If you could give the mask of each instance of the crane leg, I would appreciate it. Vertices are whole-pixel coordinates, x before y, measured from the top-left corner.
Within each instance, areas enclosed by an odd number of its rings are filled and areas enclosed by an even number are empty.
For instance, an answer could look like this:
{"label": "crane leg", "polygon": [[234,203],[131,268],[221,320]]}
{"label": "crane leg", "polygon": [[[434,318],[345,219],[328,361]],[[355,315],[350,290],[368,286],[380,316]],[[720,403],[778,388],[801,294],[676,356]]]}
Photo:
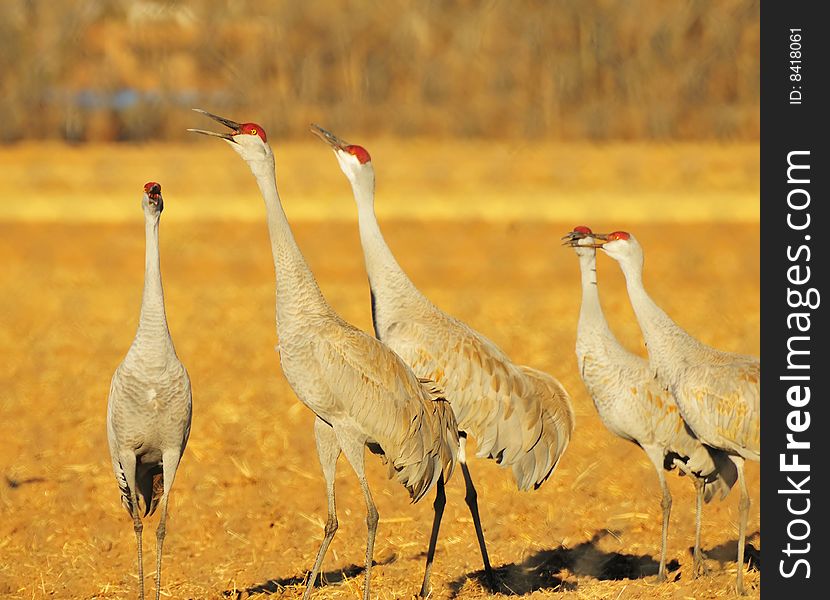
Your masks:
{"label": "crane leg", "polygon": [[744,595],[745,593],[743,582],[745,539],[750,499],[744,472],[744,458],[732,456],[731,458],[737,467],[738,475],[738,481],[740,486],[739,517],[739,531],[737,565],[737,578],[736,587],[738,595]]}
{"label": "crane leg", "polygon": [[701,549],[701,536],[702,514],[704,492],[705,486],[702,478],[692,475],[696,493],[695,537],[694,550],[693,555],[694,559],[693,568],[693,578],[697,578],[700,575],[706,575],[708,572],[705,562],[705,556]]}
{"label": "crane leg", "polygon": [[429,592],[429,583],[440,526],[446,502],[444,476],[438,478],[437,485],[436,497],[433,505],[434,509],[434,520],[428,549],[427,558],[422,586],[419,597],[426,598]]}
{"label": "crane leg", "polygon": [[671,494],[666,481],[663,466],[664,449],[655,447],[643,448],[656,469],[662,493],[662,498],[661,502],[662,514],[661,551],[657,579],[662,582],[666,580],[667,541],[672,501]]}
{"label": "crane leg", "polygon": [[458,459],[461,466],[465,482],[466,490],[465,500],[469,508],[473,520],[477,538],[482,557],[485,574],[487,582],[491,590],[496,590],[496,585],[495,578],[491,567],[479,514],[477,499],[477,492],[473,483],[469,469],[466,462],[466,434],[462,432],[459,438],[460,444]]}
{"label": "crane leg", "polygon": [[139,594],[140,600],[145,600],[143,562],[142,539],[143,526],[140,515],[136,483],[136,456],[131,452],[125,452],[119,455],[119,459],[130,494],[131,504],[131,514],[133,521],[136,538],[137,548]]}
{"label": "crane leg", "polygon": [[343,452],[356,473],[367,507],[367,540],[365,564],[364,600],[370,600],[370,588],[371,570],[373,562],[373,552],[379,518],[379,515],[372,497],[365,475],[364,457],[365,447],[362,442],[358,443],[352,440],[347,440],[338,436]]}
{"label": "crane leg", "polygon": [[164,540],[166,533],[166,525],[168,506],[169,493],[173,483],[180,458],[180,450],[169,451],[164,453],[162,458],[163,474],[163,488],[162,497],[160,502],[161,508],[160,520],[156,531],[157,545],[156,568],[156,600],[160,600],[161,578],[161,569],[163,546]]}
{"label": "crane leg", "polygon": [[318,454],[325,481],[328,507],[328,514],[324,532],[324,538],[319,550],[313,567],[309,575],[303,599],[308,599],[322,565],[323,560],[329,546],[338,528],[335,499],[335,485],[336,463],[341,451],[340,446],[334,432],[333,428],[318,418],[315,422],[315,436]]}

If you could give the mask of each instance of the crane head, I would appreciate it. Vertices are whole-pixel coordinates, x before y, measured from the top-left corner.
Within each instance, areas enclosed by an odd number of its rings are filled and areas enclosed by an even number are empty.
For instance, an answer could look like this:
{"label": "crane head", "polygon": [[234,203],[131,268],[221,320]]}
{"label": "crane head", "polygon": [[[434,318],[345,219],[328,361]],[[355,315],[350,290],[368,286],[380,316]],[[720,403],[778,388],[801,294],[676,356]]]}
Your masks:
{"label": "crane head", "polygon": [[577,255],[581,257],[591,257],[595,255],[597,244],[594,236],[603,234],[594,234],[590,228],[584,225],[580,225],[573,228],[573,230],[561,238],[564,240],[563,245],[567,245],[573,247]]}
{"label": "crane head", "polygon": [[142,201],[142,206],[152,214],[159,215],[163,210],[163,199],[161,193],[161,185],[154,181],[144,184],[144,193]]}
{"label": "crane head", "polygon": [[192,109],[229,128],[230,132],[221,133],[200,129],[188,128],[188,131],[219,138],[229,143],[240,156],[247,161],[259,160],[273,156],[270,147],[267,142],[267,135],[263,127],[253,122],[239,123],[200,109]]}
{"label": "crane head", "polygon": [[316,124],[311,124],[310,129],[313,133],[330,146],[334,152],[340,166],[343,171],[353,184],[360,177],[366,177],[365,173],[370,174],[373,181],[373,169],[369,152],[361,146],[348,143]]}
{"label": "crane head", "polygon": [[[578,225],[570,232],[560,239],[564,240],[563,245],[578,246],[587,246],[600,247],[596,244],[595,239],[605,240],[606,234],[595,233],[588,227],[584,225]],[[582,240],[590,240],[590,243],[584,242]]]}
{"label": "crane head", "polygon": [[643,259],[643,252],[641,247],[635,237],[631,234],[625,231],[615,231],[606,235],[597,245],[607,254],[619,262],[627,262],[642,263]]}

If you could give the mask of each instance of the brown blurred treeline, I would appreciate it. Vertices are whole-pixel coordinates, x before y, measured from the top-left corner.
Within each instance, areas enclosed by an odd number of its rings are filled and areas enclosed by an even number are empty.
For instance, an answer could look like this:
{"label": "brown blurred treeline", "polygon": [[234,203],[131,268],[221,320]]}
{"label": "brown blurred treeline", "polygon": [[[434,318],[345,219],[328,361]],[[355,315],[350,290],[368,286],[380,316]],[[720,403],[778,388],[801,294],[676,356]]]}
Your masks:
{"label": "brown blurred treeline", "polygon": [[759,136],[759,3],[746,0],[455,0],[307,0],[303,1],[197,0],[186,2],[155,0],[1,0],[0,5],[0,142],[28,139],[66,139],[72,141],[182,139],[184,127],[205,124],[187,110],[196,105],[240,120],[255,120],[267,125],[272,136],[306,136],[308,121],[319,121],[340,131],[374,135],[616,140],[642,139],[715,140],[757,140]]}

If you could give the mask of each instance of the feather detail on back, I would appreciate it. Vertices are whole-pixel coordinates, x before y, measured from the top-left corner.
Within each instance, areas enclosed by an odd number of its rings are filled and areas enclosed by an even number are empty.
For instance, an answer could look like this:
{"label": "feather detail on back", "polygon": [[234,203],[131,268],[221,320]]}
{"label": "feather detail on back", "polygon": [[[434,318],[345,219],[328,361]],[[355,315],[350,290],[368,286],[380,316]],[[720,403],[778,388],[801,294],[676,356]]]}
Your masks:
{"label": "feather detail on back", "polygon": [[371,449],[375,444],[380,448],[388,465],[390,478],[394,476],[408,490],[413,502],[417,502],[441,477],[449,478],[455,465],[459,445],[457,424],[450,405],[433,381],[419,380],[400,358],[382,343],[340,320],[337,329],[322,328],[313,342],[316,362],[330,371],[323,381],[337,383],[337,389],[328,388],[329,395],[340,399],[336,407],[317,413],[327,422],[362,433]]}
{"label": "feather detail on back", "polygon": [[714,446],[731,450],[749,460],[760,460],[760,361],[753,357],[722,352],[706,347],[709,352],[708,361],[702,364],[688,364],[672,374],[671,388],[675,395],[684,399],[680,406],[685,418],[702,439]]}
{"label": "feather detail on back", "polygon": [[548,478],[568,443],[573,427],[573,415],[569,397],[562,386],[551,376],[531,368],[514,365],[497,346],[462,323],[435,309],[428,319],[414,319],[395,322],[382,333],[382,339],[406,361],[419,376],[432,378],[445,391],[458,421],[458,428],[476,437],[478,456],[492,458],[500,465],[512,467],[518,487],[523,490],[536,488]]}

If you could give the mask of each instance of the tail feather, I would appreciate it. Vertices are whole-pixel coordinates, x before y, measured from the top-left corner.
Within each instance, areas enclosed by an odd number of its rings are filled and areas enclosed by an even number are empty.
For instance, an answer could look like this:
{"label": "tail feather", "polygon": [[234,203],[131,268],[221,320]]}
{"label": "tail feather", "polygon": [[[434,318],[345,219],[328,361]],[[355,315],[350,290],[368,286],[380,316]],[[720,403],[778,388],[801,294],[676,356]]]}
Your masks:
{"label": "tail feather", "polygon": [[574,429],[575,418],[570,397],[562,385],[550,375],[523,365],[521,370],[536,384],[541,410],[540,420],[541,424],[540,434],[534,445],[511,465],[517,485],[520,490],[538,489],[552,474],[566,449]]}
{"label": "tail feather", "polygon": [[158,463],[147,465],[140,463],[137,467],[136,483],[139,494],[140,504],[143,504],[144,510],[143,517],[151,516],[155,511],[161,498],[163,490],[163,470],[162,465]]}
{"label": "tail feather", "polygon": [[724,500],[737,481],[738,475],[736,466],[726,453],[715,449],[709,449],[716,467],[713,479],[707,481],[704,485],[704,499],[707,503],[717,497],[718,500]]}
{"label": "tail feather", "polygon": [[[136,467],[136,486],[137,490],[138,510],[142,517],[151,516],[155,511],[163,493],[163,468],[160,463],[146,464],[139,462]],[[117,481],[120,489],[122,505],[129,514],[133,515],[132,493],[127,483],[122,464],[118,461]]]}
{"label": "tail feather", "polygon": [[398,456],[390,462],[390,476],[395,475],[399,482],[406,487],[413,502],[419,501],[436,483],[440,476],[447,482],[455,466],[459,446],[458,427],[451,406],[435,383],[426,379],[419,379],[424,393],[421,399],[423,403],[420,417],[412,421],[403,447],[399,449]]}
{"label": "tail feather", "polygon": [[727,453],[701,443],[690,428],[686,425],[675,437],[671,448],[682,470],[704,480],[704,499],[707,503],[717,497],[724,499],[737,481],[737,469]]}

